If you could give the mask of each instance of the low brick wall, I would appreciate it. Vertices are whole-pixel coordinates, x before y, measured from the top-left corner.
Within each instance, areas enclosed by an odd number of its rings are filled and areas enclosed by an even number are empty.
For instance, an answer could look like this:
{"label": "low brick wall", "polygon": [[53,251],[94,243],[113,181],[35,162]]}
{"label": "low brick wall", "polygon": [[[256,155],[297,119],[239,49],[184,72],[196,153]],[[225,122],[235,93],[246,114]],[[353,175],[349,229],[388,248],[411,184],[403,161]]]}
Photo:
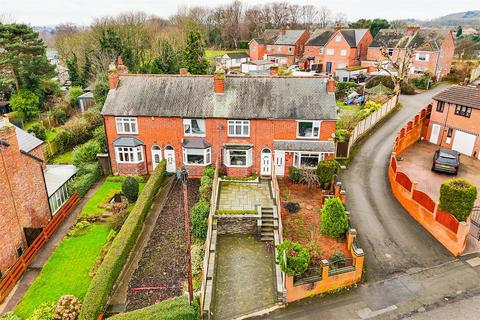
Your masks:
{"label": "low brick wall", "polygon": [[258,235],[257,221],[261,218],[260,215],[214,215],[214,219],[216,220],[216,229],[219,235],[251,234]]}
{"label": "low brick wall", "polygon": [[429,122],[431,110],[431,104],[422,110],[401,129],[396,138],[393,147],[393,152],[390,161],[388,172],[388,176],[392,192],[395,197],[411,216],[419,223],[443,245],[448,250],[455,256],[461,255],[465,248],[470,227],[469,222],[458,222],[455,217],[448,212],[440,210],[437,202],[432,199],[422,191],[417,190],[417,183],[401,170],[401,166],[397,163],[396,156],[402,153],[416,143],[421,137],[425,138]]}

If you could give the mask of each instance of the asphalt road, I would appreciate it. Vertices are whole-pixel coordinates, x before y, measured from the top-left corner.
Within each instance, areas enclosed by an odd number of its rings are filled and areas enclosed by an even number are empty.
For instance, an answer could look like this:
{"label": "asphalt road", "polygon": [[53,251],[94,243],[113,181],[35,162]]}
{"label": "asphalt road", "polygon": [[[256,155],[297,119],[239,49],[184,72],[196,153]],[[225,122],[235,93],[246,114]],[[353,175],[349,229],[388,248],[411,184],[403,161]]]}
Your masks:
{"label": "asphalt road", "polygon": [[410,272],[440,264],[453,259],[452,255],[415,221],[392,196],[387,176],[388,161],[392,150],[392,143],[398,131],[420,110],[431,102],[431,97],[447,86],[443,85],[429,91],[412,96],[401,96],[400,101],[404,106],[392,116],[368,137],[363,140],[347,170],[343,172],[341,179],[347,191],[347,208],[351,214],[351,219],[359,234],[359,241],[366,255],[367,281],[373,281],[385,279],[399,273]]}

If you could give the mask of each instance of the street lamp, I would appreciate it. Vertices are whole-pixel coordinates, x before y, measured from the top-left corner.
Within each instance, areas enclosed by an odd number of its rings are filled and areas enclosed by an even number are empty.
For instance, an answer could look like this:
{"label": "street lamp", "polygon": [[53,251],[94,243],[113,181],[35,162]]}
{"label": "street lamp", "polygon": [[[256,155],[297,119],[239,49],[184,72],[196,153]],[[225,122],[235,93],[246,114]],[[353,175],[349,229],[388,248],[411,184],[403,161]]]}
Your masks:
{"label": "street lamp", "polygon": [[186,248],[187,261],[188,281],[188,285],[189,303],[192,304],[193,300],[193,287],[192,278],[191,255],[191,247],[190,222],[190,218],[188,206],[188,191],[187,187],[188,177],[188,173],[185,167],[183,167],[179,170],[177,170],[176,175],[178,179],[182,181],[183,192],[184,204],[184,218],[185,226]]}

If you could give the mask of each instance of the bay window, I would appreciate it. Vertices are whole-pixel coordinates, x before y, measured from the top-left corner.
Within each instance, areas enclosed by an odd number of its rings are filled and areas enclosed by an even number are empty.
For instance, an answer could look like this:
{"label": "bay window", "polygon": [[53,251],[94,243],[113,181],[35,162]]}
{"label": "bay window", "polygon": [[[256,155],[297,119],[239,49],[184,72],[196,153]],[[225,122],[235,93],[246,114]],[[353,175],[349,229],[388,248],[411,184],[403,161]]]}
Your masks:
{"label": "bay window", "polygon": [[137,119],[134,117],[116,117],[116,127],[117,133],[122,134],[137,134],[138,132]]}
{"label": "bay window", "polygon": [[318,162],[325,159],[325,153],[310,153],[296,152],[294,155],[294,166],[297,167],[316,167],[318,164]]}
{"label": "bay window", "polygon": [[320,130],[320,121],[297,121],[297,138],[308,138],[312,139],[315,138],[319,138]]}
{"label": "bay window", "polygon": [[224,149],[224,164],[228,167],[250,167],[252,164],[252,148],[249,146],[237,146],[233,147],[228,147]]}
{"label": "bay window", "polygon": [[250,133],[250,121],[248,120],[228,120],[228,136],[233,137],[249,137]]}
{"label": "bay window", "polygon": [[184,134],[188,136],[204,136],[205,134],[205,120],[203,119],[183,119],[184,130]]}
{"label": "bay window", "polygon": [[201,165],[203,166],[211,164],[211,148],[209,147],[210,148],[201,149],[187,148],[183,148],[183,156],[184,164],[187,165]]}
{"label": "bay window", "polygon": [[115,147],[115,151],[116,161],[118,163],[138,163],[143,161],[143,150],[142,146],[137,146],[135,147]]}

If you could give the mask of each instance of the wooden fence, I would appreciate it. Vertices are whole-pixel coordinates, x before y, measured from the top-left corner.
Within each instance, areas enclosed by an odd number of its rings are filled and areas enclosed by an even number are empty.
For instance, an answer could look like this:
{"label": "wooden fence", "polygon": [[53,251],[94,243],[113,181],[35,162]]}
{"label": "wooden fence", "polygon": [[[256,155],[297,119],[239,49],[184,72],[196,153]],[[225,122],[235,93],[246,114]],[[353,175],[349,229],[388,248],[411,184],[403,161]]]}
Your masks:
{"label": "wooden fence", "polygon": [[78,203],[80,199],[77,193],[74,193],[67,201],[43,230],[33,242],[8,271],[1,280],[0,285],[0,303],[2,303],[22,276],[36,255],[43,247],[59,226],[70,213]]}

